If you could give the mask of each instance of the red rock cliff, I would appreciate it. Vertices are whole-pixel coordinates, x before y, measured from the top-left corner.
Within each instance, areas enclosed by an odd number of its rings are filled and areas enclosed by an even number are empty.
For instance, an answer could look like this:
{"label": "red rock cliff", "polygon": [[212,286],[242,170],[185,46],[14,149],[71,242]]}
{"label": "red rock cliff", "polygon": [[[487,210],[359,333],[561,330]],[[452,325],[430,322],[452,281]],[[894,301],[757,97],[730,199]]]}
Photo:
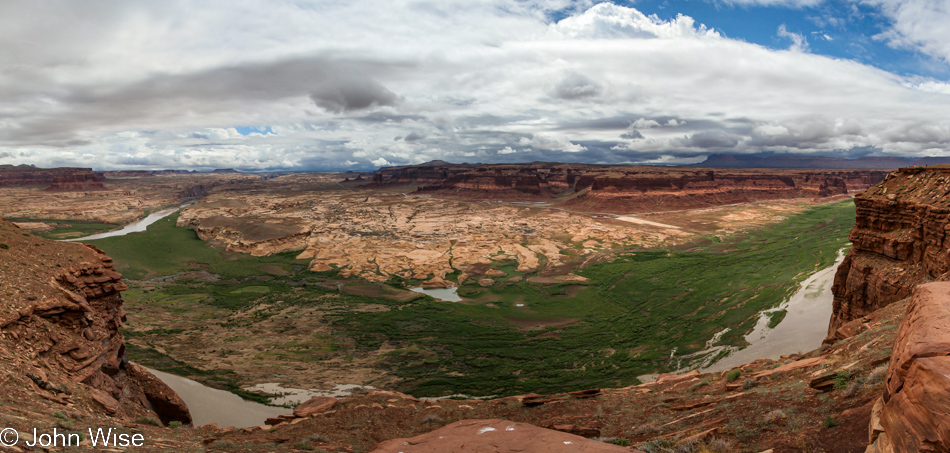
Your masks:
{"label": "red rock cliff", "polygon": [[837,331],[842,325],[910,295],[916,285],[924,282],[947,279],[950,268],[950,243],[946,243],[947,231],[950,226],[950,167],[915,167],[901,169],[888,176],[885,180],[855,197],[856,211],[856,223],[850,234],[853,247],[838,269],[833,286],[834,306],[827,342],[841,338],[845,333]]}
{"label": "red rock cliff", "polygon": [[4,359],[5,380],[0,390],[17,390],[16,396],[25,405],[47,404],[51,410],[71,410],[129,420],[142,416],[155,416],[166,423],[174,420],[190,424],[191,418],[187,407],[173,391],[141,367],[128,363],[123,336],[119,330],[125,317],[120,292],[127,288],[114,268],[111,259],[95,247],[46,240],[26,234],[8,222],[0,220],[0,291],[4,292],[0,304],[0,354]]}
{"label": "red rock cliff", "polygon": [[700,168],[696,167],[610,166],[546,163],[475,165],[441,163],[416,166],[387,168],[375,173],[374,185],[403,184],[417,184],[417,191],[448,197],[477,200],[541,201],[554,202],[579,211],[623,213],[694,208],[760,200],[844,195],[860,191],[882,180],[888,172],[877,170],[817,170]]}
{"label": "red rock cliff", "polygon": [[105,189],[101,175],[88,168],[72,168],[68,167],[56,168],[40,168],[28,166],[22,166],[0,165],[0,187],[31,186],[48,186],[46,190],[55,191],[67,191],[100,190]]}

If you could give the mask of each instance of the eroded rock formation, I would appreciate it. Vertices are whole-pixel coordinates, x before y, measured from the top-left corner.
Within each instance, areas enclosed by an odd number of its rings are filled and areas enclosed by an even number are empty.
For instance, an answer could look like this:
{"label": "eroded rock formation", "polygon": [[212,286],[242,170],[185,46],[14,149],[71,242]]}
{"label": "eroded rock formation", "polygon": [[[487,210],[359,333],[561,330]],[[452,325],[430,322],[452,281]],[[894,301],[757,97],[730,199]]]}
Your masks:
{"label": "eroded rock formation", "polygon": [[125,317],[120,291],[128,289],[114,268],[111,259],[96,247],[50,241],[26,234],[9,222],[0,220],[0,288],[4,293],[0,308],[0,353],[4,358],[6,381],[49,402],[54,410],[72,408],[91,414],[103,414],[125,420],[143,416],[153,416],[165,421],[191,422],[188,409],[172,390],[145,370],[128,363],[123,336],[119,330]]}
{"label": "eroded rock formation", "polygon": [[915,288],[912,300],[899,329],[885,383],[884,393],[872,411],[869,452],[883,453],[902,452],[934,452],[950,450],[950,422],[945,415],[950,412],[950,282],[937,282],[920,285]]}
{"label": "eroded rock formation", "polygon": [[849,237],[854,245],[837,271],[833,288],[834,298],[834,310],[829,329],[828,341],[842,338],[843,333],[836,332],[846,323],[863,316],[891,303],[908,297],[916,285],[924,282],[947,279],[950,260],[946,239],[950,218],[950,167],[916,167],[902,169],[888,176],[887,179],[855,197],[856,211],[856,223]]}

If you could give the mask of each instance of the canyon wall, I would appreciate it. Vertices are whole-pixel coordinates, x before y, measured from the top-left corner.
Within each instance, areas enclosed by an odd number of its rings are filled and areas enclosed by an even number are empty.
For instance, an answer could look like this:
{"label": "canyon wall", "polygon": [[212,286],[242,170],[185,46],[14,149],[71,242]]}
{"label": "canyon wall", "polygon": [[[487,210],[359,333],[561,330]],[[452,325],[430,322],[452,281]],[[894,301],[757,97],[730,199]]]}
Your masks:
{"label": "canyon wall", "polygon": [[555,202],[571,209],[596,212],[623,213],[686,209],[763,200],[798,198],[821,198],[858,192],[882,180],[888,172],[879,170],[839,170],[733,169],[686,167],[633,166],[608,166],[548,163],[476,165],[456,165],[442,162],[416,166],[383,168],[375,174],[374,185],[415,184],[419,193],[481,201],[522,201]]}
{"label": "canyon wall", "polygon": [[950,266],[950,244],[945,243],[950,218],[950,167],[912,167],[898,170],[881,182],[855,197],[856,211],[856,223],[850,234],[852,248],[837,271],[833,287],[834,305],[827,342],[842,338],[848,334],[837,330],[847,322],[864,316],[891,303],[910,296],[915,286],[928,281],[946,280]]}
{"label": "canyon wall", "polygon": [[123,420],[131,420],[143,416],[153,416],[165,422],[178,421],[187,424],[191,419],[187,406],[173,391],[143,368],[129,363],[125,351],[125,342],[120,330],[125,317],[120,292],[127,289],[109,258],[101,251],[91,246],[51,241],[29,235],[8,222],[0,220],[0,288],[4,294],[0,304],[0,354],[4,359],[5,383],[18,388],[17,398],[25,405],[45,404],[49,410],[73,410],[90,415],[104,415]]}
{"label": "canyon wall", "polygon": [[28,166],[22,166],[0,165],[0,187],[47,186],[49,191],[72,191],[101,190],[105,189],[101,175],[88,168],[72,168],[68,167],[56,168],[40,168]]}

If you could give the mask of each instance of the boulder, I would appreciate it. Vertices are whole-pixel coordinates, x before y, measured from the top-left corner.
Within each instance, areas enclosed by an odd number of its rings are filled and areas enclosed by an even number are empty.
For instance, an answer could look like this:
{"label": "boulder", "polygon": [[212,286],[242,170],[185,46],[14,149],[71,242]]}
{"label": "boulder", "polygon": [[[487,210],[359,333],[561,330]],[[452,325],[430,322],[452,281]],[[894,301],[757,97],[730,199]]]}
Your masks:
{"label": "boulder", "polygon": [[189,426],[193,421],[188,406],[175,391],[140,365],[130,363],[125,367],[131,381],[137,384],[163,423],[167,424],[172,421],[177,421]]}
{"label": "boulder", "polygon": [[601,453],[621,452],[630,453],[630,448],[596,441],[572,434],[538,427],[533,425],[497,419],[488,420],[464,420],[452,423],[437,430],[411,438],[388,440],[377,445],[373,453],[431,453],[454,452],[458,453],[493,452],[548,453],[570,452]]}
{"label": "boulder", "polygon": [[327,397],[317,396],[301,404],[294,409],[293,414],[296,417],[306,417],[325,412],[333,408],[337,401],[337,399],[332,397]]}

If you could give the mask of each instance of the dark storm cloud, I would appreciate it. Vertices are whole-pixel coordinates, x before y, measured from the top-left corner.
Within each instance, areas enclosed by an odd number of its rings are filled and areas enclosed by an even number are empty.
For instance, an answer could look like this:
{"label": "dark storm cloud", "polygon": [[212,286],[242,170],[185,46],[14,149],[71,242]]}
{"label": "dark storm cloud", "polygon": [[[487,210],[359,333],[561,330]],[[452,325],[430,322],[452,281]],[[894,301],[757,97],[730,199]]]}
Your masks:
{"label": "dark storm cloud", "polygon": [[241,106],[247,108],[257,103],[266,103],[287,99],[309,97],[317,106],[336,114],[395,104],[400,97],[373,79],[376,75],[385,73],[399,64],[313,57],[266,63],[253,63],[184,74],[158,74],[144,80],[122,86],[73,85],[63,87],[56,101],[61,104],[60,113],[24,120],[19,128],[4,130],[0,138],[7,143],[28,142],[61,145],[76,138],[75,131],[107,124],[115,126],[135,122],[173,119],[185,114],[211,115]]}
{"label": "dark storm cloud", "polygon": [[421,134],[414,131],[412,132],[411,132],[403,138],[404,141],[409,142],[414,142],[426,138],[426,134]]}
{"label": "dark storm cloud", "polygon": [[700,148],[734,148],[741,141],[742,137],[738,135],[718,130],[699,132],[690,136],[686,142],[689,146]]}
{"label": "dark storm cloud", "polygon": [[638,139],[643,139],[644,137],[642,133],[635,129],[631,129],[631,130],[620,135],[620,138],[625,139],[637,140]]}
{"label": "dark storm cloud", "polygon": [[341,113],[381,106],[394,106],[398,100],[398,96],[374,80],[362,78],[342,79],[322,82],[310,95],[311,100],[320,107],[330,112]]}

